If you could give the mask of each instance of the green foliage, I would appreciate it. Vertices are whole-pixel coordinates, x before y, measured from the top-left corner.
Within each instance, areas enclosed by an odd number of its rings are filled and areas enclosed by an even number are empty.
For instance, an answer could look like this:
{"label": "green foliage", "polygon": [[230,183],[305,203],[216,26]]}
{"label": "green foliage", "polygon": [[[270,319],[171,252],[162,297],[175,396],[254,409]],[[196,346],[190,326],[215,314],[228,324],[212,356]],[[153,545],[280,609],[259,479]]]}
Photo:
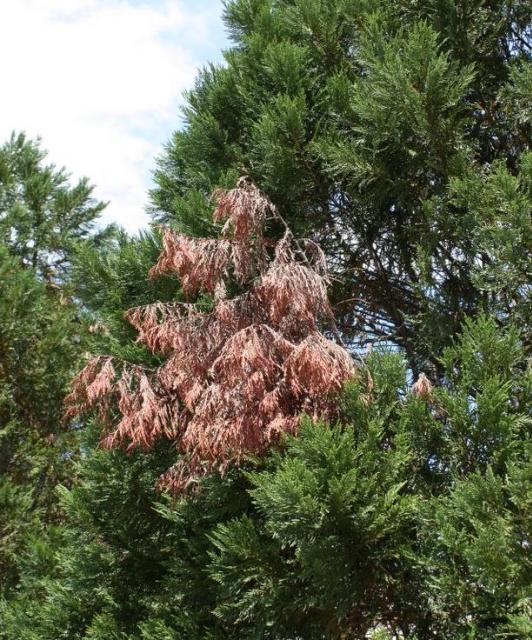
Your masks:
{"label": "green foliage", "polygon": [[78,348],[74,339],[77,333],[79,341],[82,329],[76,317],[76,309],[56,288],[51,288],[39,281],[31,270],[21,269],[15,259],[8,256],[3,247],[0,251],[0,312],[1,316],[0,333],[2,396],[2,419],[3,435],[7,435],[11,423],[24,422],[28,428],[40,431],[39,436],[45,436],[54,432],[53,425],[59,422],[60,406],[47,406],[47,399],[60,397],[72,372],[71,365],[74,355]]}
{"label": "green foliage", "polygon": [[[208,540],[205,533],[216,523],[238,512],[246,498],[232,480],[212,479],[204,492],[192,505],[186,501],[177,505],[161,500],[155,489],[156,478],[173,461],[175,454],[171,447],[161,447],[149,454],[139,452],[129,456],[122,452],[101,451],[94,447],[98,437],[97,429],[91,429],[84,445],[90,452],[80,465],[78,483],[72,490],[62,492],[62,504],[70,521],[60,545],[55,548],[55,565],[52,572],[36,574],[31,590],[24,589],[0,610],[5,627],[5,638],[40,639],[64,637],[93,639],[126,638],[149,639],[163,637],[175,638],[190,637],[202,638],[205,618],[210,619],[211,587],[206,583],[203,568],[206,564]],[[30,560],[35,551],[31,548],[25,554]]]}
{"label": "green foliage", "polygon": [[401,600],[410,598],[409,589],[405,582],[409,567],[397,565],[398,550],[409,541],[409,535],[414,523],[414,502],[405,490],[405,480],[410,454],[401,441],[393,452],[382,450],[383,426],[368,419],[366,424],[342,430],[308,422],[303,425],[299,438],[289,441],[286,454],[271,461],[272,470],[252,475],[251,495],[259,517],[255,523],[245,516],[217,529],[214,537],[215,549],[212,566],[213,576],[220,584],[218,612],[227,622],[262,630],[271,628],[271,637],[320,637],[328,632],[334,638],[342,628],[360,631],[371,626],[373,622],[388,606],[401,608]]}
{"label": "green foliage", "polygon": [[44,164],[45,155],[38,143],[14,134],[0,149],[0,497],[2,515],[0,521],[0,596],[14,592],[33,570],[21,563],[21,554],[29,549],[47,545],[55,525],[63,517],[54,490],[59,483],[70,484],[74,475],[72,463],[78,453],[77,434],[62,421],[63,399],[86,342],[87,331],[72,295],[70,276],[75,255],[82,244],[96,244],[109,230],[95,236],[93,229],[95,221],[104,206],[91,198],[92,189],[84,179],[71,188],[66,172]]}
{"label": "green foliage", "polygon": [[82,341],[83,329],[77,318],[75,307],[55,288],[51,288],[38,280],[32,270],[22,268],[17,259],[9,256],[4,248],[0,246],[0,480],[2,507],[2,533],[0,545],[0,591],[12,585],[17,575],[15,564],[16,556],[32,526],[42,521],[56,520],[58,513],[57,502],[54,495],[54,486],[59,482],[69,482],[71,472],[70,458],[76,451],[75,435],[67,430],[61,421],[62,399],[73,372]]}
{"label": "green foliage", "polygon": [[496,637],[503,632],[513,638],[524,621],[531,566],[527,548],[530,531],[530,463],[525,440],[530,402],[530,373],[523,371],[523,353],[514,331],[500,336],[493,321],[485,319],[467,325],[461,339],[443,357],[450,387],[437,392],[430,403],[405,391],[400,356],[374,354],[367,363],[376,383],[371,403],[357,381],[346,391],[345,411],[353,426],[342,428],[305,423],[298,438],[288,441],[286,451],[272,456],[265,470],[249,474],[255,517],[247,514],[215,529],[211,569],[213,578],[220,584],[216,614],[242,630],[240,637],[347,637],[360,638],[382,626],[401,637],[450,637],[479,638]]}
{"label": "green foliage", "polygon": [[[435,301],[416,321],[422,335],[418,335],[418,340],[434,345],[434,325],[441,314],[460,314],[460,308],[457,304],[456,291],[462,278],[468,279],[472,299],[466,302],[472,312],[471,300],[476,299],[505,323],[512,322],[525,328],[530,318],[530,268],[532,241],[530,220],[531,200],[530,181],[531,153],[523,153],[515,176],[500,162],[496,162],[482,172],[470,167],[452,179],[445,193],[427,200],[424,205],[425,214],[432,227],[422,233],[417,249],[419,263],[423,265],[422,286],[431,291]],[[448,269],[446,256],[437,252],[444,234],[453,254],[451,270],[454,279],[442,288],[438,279],[443,271]],[[461,222],[453,230],[448,222],[457,217]]]}
{"label": "green foliage", "polygon": [[74,186],[70,186],[64,169],[59,170],[53,165],[44,165],[46,154],[40,147],[40,142],[27,139],[25,135],[13,133],[9,141],[0,148],[0,238],[3,245],[9,248],[11,254],[17,257],[23,265],[31,267],[41,276],[51,281],[63,278],[71,262],[73,251],[80,242],[94,236],[94,223],[106,205],[92,198],[93,187],[83,178]]}
{"label": "green foliage", "polygon": [[[242,173],[250,176],[272,199],[297,235],[309,234],[323,246],[334,275],[332,292],[339,329],[350,346],[374,345],[364,367],[338,400],[343,419],[331,426],[304,421],[299,437],[287,439],[265,460],[246,460],[240,470],[204,479],[199,492],[175,501],[154,491],[155,480],[177,455],[165,444],[148,454],[101,451],[98,424],[75,424],[83,439],[59,425],[60,407],[67,380],[81,351],[109,353],[140,364],[158,364],[138,344],[122,313],[132,306],[181,298],[178,283],[162,277],[149,284],[145,276],[160,250],[157,231],[133,239],[117,231],[86,242],[102,205],[93,201],[86,181],[70,188],[64,172],[44,165],[39,145],[17,136],[0,149],[0,499],[0,639],[4,640],[190,640],[324,638],[515,640],[531,637],[530,486],[530,249],[531,161],[530,148],[530,3],[523,0],[227,0],[224,17],[234,44],[224,53],[225,63],[202,70],[184,108],[185,127],[174,134],[158,161],[151,207],[154,219],[191,235],[214,236],[209,198],[215,187],[231,187]],[[428,397],[411,392],[411,381],[423,368],[434,385]]]}
{"label": "green foliage", "polygon": [[[157,638],[337,638],[388,637],[519,638],[528,625],[530,506],[530,462],[526,436],[529,429],[530,375],[516,330],[500,331],[492,319],[466,323],[463,333],[442,358],[446,384],[435,388],[431,399],[418,397],[408,390],[406,364],[399,353],[375,351],[368,359],[367,369],[347,387],[342,401],[343,423],[329,426],[305,419],[298,437],[292,437],[264,461],[248,460],[241,471],[205,478],[200,492],[175,501],[156,494],[153,483],[176,453],[164,445],[150,453],[127,454],[94,449],[98,429],[89,430],[77,485],[61,498],[70,521],[47,574],[26,572],[26,587],[3,608],[6,639],[58,638],[153,640]],[[31,545],[22,557],[26,567],[39,567],[38,552]],[[365,380],[369,374],[375,384],[369,396]]]}
{"label": "green foliage", "polygon": [[[437,355],[459,328],[465,317],[482,310],[497,314],[515,305],[510,289],[523,299],[525,266],[530,260],[529,220],[522,213],[530,208],[530,191],[524,187],[527,162],[522,156],[529,146],[530,25],[532,16],[529,3],[519,0],[493,3],[444,1],[404,2],[349,0],[321,1],[235,0],[226,3],[225,19],[235,45],[225,52],[225,65],[202,71],[184,109],[186,126],[173,137],[159,161],[152,198],[154,218],[188,230],[195,213],[199,232],[208,234],[205,199],[216,186],[227,186],[238,174],[247,173],[266,192],[298,235],[311,234],[320,241],[338,277],[333,293],[340,328],[348,338],[364,341],[388,340],[403,348],[415,373],[428,364],[438,368]],[[504,288],[499,287],[506,267],[512,273]],[[458,191],[467,184],[468,198],[457,201]]]}
{"label": "green foliage", "polygon": [[463,99],[473,78],[473,68],[469,66],[461,68],[450,60],[448,54],[439,52],[436,32],[423,22],[401,32],[390,39],[377,22],[371,22],[361,37],[359,60],[368,75],[357,80],[350,89],[344,108],[350,124],[347,141],[343,139],[344,127],[339,128],[339,139],[321,142],[317,148],[324,161],[325,169],[334,177],[341,176],[351,190],[364,189],[365,197],[375,202],[392,200],[396,208],[416,207],[420,192],[429,192],[432,183],[460,169],[463,162],[461,151],[464,147],[463,122],[466,115]]}
{"label": "green foliage", "polygon": [[2,577],[2,586],[11,585],[16,581],[17,575],[16,567],[17,555],[21,541],[27,533],[28,526],[27,515],[31,506],[31,495],[23,489],[15,485],[7,478],[1,478],[0,483],[0,570]]}
{"label": "green foliage", "polygon": [[128,237],[125,232],[120,231],[97,246],[85,245],[78,250],[72,273],[72,281],[79,298],[82,302],[84,319],[90,326],[91,337],[89,348],[91,353],[112,354],[133,362],[150,363],[148,352],[144,347],[134,344],[136,333],[123,316],[126,309],[151,303],[154,299],[165,302],[176,299],[179,295],[179,288],[175,280],[168,277],[160,277],[152,283],[148,282],[147,274],[150,268],[155,262],[161,250],[159,234],[145,231],[137,237]]}
{"label": "green foliage", "polygon": [[477,472],[457,482],[452,491],[433,503],[421,539],[425,569],[430,576],[427,587],[433,602],[434,626],[454,638],[495,638],[499,637],[526,638],[531,634],[530,619],[526,620],[527,601],[530,597],[530,572],[532,568],[528,548],[528,540],[532,524],[530,506],[531,469],[529,455],[509,464],[504,475],[496,475],[490,467],[485,474]]}

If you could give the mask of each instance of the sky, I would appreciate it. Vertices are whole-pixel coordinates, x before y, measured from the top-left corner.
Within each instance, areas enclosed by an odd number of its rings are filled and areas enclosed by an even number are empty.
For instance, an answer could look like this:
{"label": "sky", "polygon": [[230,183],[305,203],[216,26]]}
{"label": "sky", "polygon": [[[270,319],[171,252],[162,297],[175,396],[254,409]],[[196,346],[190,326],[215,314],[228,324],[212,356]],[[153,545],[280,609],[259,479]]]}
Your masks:
{"label": "sky", "polygon": [[228,45],[221,17],[222,0],[0,0],[0,57],[3,61],[0,107],[0,144],[9,138],[11,131],[24,131],[31,137],[40,137],[49,161],[69,170],[73,180],[86,175],[95,186],[94,196],[110,203],[103,215],[103,222],[117,222],[132,233],[149,223],[145,211],[155,160],[174,130],[183,125],[178,106],[183,105],[183,91],[192,87],[198,69],[208,63],[221,61],[221,50]]}

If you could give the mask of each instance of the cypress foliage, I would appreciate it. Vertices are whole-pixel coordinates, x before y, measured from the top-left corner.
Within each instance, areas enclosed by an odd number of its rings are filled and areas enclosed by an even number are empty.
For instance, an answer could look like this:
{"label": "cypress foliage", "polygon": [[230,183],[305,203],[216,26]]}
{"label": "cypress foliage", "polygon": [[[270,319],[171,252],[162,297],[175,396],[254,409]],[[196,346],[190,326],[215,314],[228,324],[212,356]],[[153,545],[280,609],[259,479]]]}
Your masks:
{"label": "cypress foliage", "polygon": [[64,395],[86,340],[87,329],[72,298],[71,267],[75,252],[83,242],[96,242],[97,238],[91,230],[104,205],[93,200],[91,194],[92,188],[84,180],[74,187],[70,186],[66,173],[44,163],[45,155],[38,142],[14,134],[0,149],[0,511],[0,596],[15,589],[24,568],[19,564],[22,548],[35,546],[38,562],[45,568],[44,551],[47,536],[54,536],[55,526],[63,519],[54,488],[58,485],[71,483],[74,475],[72,463],[78,452],[77,435],[66,426],[62,418]]}
{"label": "cypress foliage", "polygon": [[[230,186],[243,170],[267,193],[298,235],[315,235],[340,280],[333,295],[340,327],[357,342],[390,341],[405,349],[412,369],[417,373],[428,361],[438,368],[435,353],[457,332],[466,315],[501,304],[496,286],[489,296],[478,281],[478,269],[499,262],[502,253],[484,237],[495,231],[471,181],[486,180],[499,192],[497,205],[515,254],[530,260],[530,240],[521,236],[519,221],[509,211],[515,196],[494,177],[505,169],[515,178],[529,144],[530,36],[531,12],[527,2],[406,2],[343,0],[235,0],[226,4],[226,22],[235,45],[225,53],[225,65],[203,70],[185,108],[186,128],[174,135],[159,162],[152,202],[155,218],[184,226],[206,212],[205,198],[217,185]],[[470,187],[473,199],[455,198],[459,185]]]}
{"label": "cypress foliage", "polygon": [[[28,534],[11,526],[28,502],[27,492],[11,485],[0,491],[8,516],[0,524],[8,532],[4,566],[18,565],[13,587],[0,603],[1,640],[83,640],[269,639],[520,639],[530,637],[530,419],[531,394],[530,343],[531,156],[530,151],[530,5],[522,0],[501,1],[230,0],[224,14],[234,44],[225,54],[225,66],[203,69],[187,101],[185,129],[175,134],[159,159],[152,199],[153,216],[179,233],[211,239],[219,236],[208,197],[215,188],[230,188],[244,172],[264,191],[297,235],[309,236],[323,247],[333,276],[332,301],[340,332],[350,348],[368,347],[357,378],[346,385],[331,423],[304,418],[298,436],[286,436],[266,455],[248,457],[222,477],[214,472],[200,481],[198,493],[172,498],[155,490],[156,478],[175,461],[175,450],[162,440],[149,452],[104,451],[97,447],[101,424],[84,421],[82,455],[75,463],[75,484],[60,491],[66,522],[22,549],[10,542]],[[181,283],[165,275],[150,283],[144,278],[160,252],[158,233],[131,239],[119,233],[97,247],[85,245],[75,261],[76,289],[92,329],[87,349],[157,369],[162,360],[139,343],[123,315],[129,307],[182,300]],[[267,234],[277,241],[285,228],[272,222]]]}
{"label": "cypress foliage", "polygon": [[39,141],[28,140],[24,133],[14,134],[0,149],[0,240],[12,255],[16,256],[24,267],[31,267],[39,277],[51,282],[63,279],[72,264],[73,253],[80,242],[90,239],[96,241],[95,222],[106,205],[92,198],[93,188],[85,177],[72,187],[66,171],[44,163],[47,154],[41,148]]}
{"label": "cypress foliage", "polygon": [[[529,486],[530,371],[526,369],[524,352],[515,330],[501,331],[486,317],[468,322],[461,337],[441,358],[448,382],[433,388],[430,395],[416,393],[409,385],[405,360],[397,353],[372,353],[366,367],[374,382],[370,399],[366,385],[356,380],[345,391],[342,403],[343,423],[329,426],[306,420],[298,437],[290,437],[283,449],[264,460],[249,460],[240,471],[204,479],[201,492],[176,501],[157,494],[153,483],[175,454],[161,443],[152,453],[127,454],[93,449],[80,467],[80,484],[62,496],[70,518],[52,575],[26,573],[27,587],[3,612],[8,638],[56,638],[60,631],[70,638],[268,638],[408,637],[413,638],[521,638],[530,632],[527,603],[531,567],[526,543],[530,531]],[[25,562],[33,569],[38,563],[27,558]]]}
{"label": "cypress foliage", "polygon": [[469,322],[458,342],[445,352],[442,363],[449,381],[445,387],[436,387],[431,398],[417,396],[406,388],[404,363],[398,355],[372,355],[367,362],[375,384],[371,403],[357,383],[346,390],[345,411],[352,426],[329,428],[309,423],[298,438],[290,441],[284,454],[272,457],[266,470],[249,474],[254,511],[215,528],[210,572],[220,589],[216,613],[242,631],[239,637],[365,638],[381,629],[385,637],[494,638],[506,633],[516,639],[527,628],[527,597],[531,565],[526,542],[531,523],[528,505],[530,462],[526,433],[529,428],[530,372],[523,372],[523,352],[514,332],[498,333],[494,322],[482,317],[477,323]]}

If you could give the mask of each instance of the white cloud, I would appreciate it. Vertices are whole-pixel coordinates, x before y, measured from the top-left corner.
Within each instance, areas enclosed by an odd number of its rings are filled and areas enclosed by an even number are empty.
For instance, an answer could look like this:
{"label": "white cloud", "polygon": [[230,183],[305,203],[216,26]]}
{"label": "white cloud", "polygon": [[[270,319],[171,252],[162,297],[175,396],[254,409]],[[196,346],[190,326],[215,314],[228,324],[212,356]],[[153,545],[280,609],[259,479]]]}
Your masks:
{"label": "white cloud", "polygon": [[0,103],[0,141],[5,140],[12,130],[24,130],[32,137],[40,135],[52,161],[67,168],[75,177],[86,175],[97,187],[95,196],[111,202],[105,215],[105,221],[116,220],[130,230],[135,230],[148,222],[144,212],[154,159],[178,122],[178,106],[181,102],[183,90],[191,86],[198,67],[209,60],[216,42],[222,44],[221,3],[215,0],[198,1],[191,7],[185,1],[157,0],[0,0],[0,57],[4,62],[2,73],[3,94]]}

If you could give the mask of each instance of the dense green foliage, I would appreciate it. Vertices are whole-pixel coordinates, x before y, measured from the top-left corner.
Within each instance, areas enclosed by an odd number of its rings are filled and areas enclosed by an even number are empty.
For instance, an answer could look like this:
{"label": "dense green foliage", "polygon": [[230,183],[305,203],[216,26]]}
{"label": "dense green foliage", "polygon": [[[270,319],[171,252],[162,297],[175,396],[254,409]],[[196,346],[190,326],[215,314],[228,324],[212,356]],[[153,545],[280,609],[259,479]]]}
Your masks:
{"label": "dense green foliage", "polygon": [[[226,21],[234,44],[225,54],[225,65],[203,69],[187,99],[185,128],[174,135],[159,160],[151,206],[154,219],[194,235],[215,235],[208,194],[246,172],[265,191],[298,234],[309,234],[323,246],[335,277],[331,291],[339,326],[350,346],[374,345],[364,357],[364,369],[339,398],[342,420],[329,426],[305,419],[300,433],[264,459],[248,459],[241,468],[206,478],[199,493],[173,499],[154,490],[157,477],[175,458],[174,446],[163,441],[150,453],[99,450],[99,424],[60,425],[60,406],[66,383],[80,352],[109,353],[136,363],[155,364],[122,316],[126,308],[159,300],[180,299],[179,283],[168,277],[148,282],[145,275],[160,251],[157,231],[133,239],[120,232],[87,243],[88,223],[100,208],[83,186],[71,189],[54,169],[43,169],[38,147],[15,138],[0,153],[0,358],[0,639],[15,640],[339,639],[522,639],[532,637],[530,408],[531,404],[530,336],[532,155],[530,151],[531,7],[525,0],[398,0],[232,0],[226,3]],[[433,391],[421,397],[412,392],[412,382],[423,369],[432,381]],[[49,239],[58,219],[65,220],[61,233]],[[17,144],[29,159],[15,162]]]}
{"label": "dense green foliage", "polygon": [[35,536],[52,534],[52,525],[61,519],[55,488],[60,484],[69,484],[73,478],[73,460],[77,453],[76,433],[62,422],[63,398],[89,336],[78,307],[72,299],[71,265],[82,244],[97,244],[100,238],[90,231],[104,205],[91,198],[92,189],[85,180],[71,188],[65,172],[44,164],[45,156],[38,143],[15,134],[0,150],[0,342],[0,594],[14,586],[18,577],[17,561],[23,548]]}
{"label": "dense green foliage", "polygon": [[404,360],[398,354],[372,354],[367,363],[375,384],[369,404],[364,384],[354,383],[345,391],[343,410],[346,422],[344,427],[305,423],[299,438],[288,440],[286,449],[264,462],[250,461],[242,472],[206,481],[200,494],[176,502],[161,500],[154,490],[154,481],[173,453],[163,447],[147,455],[94,450],[81,466],[79,483],[62,497],[69,520],[62,547],[56,551],[53,578],[42,577],[38,557],[27,557],[26,591],[4,612],[8,638],[270,638],[362,637],[379,626],[403,637],[496,638],[502,633],[517,638],[530,629],[526,607],[531,567],[527,544],[531,524],[529,446],[526,442],[532,383],[515,330],[499,333],[493,321],[483,318],[467,325],[459,341],[445,352],[441,363],[448,375],[448,383],[435,391],[431,402],[409,393]]}
{"label": "dense green foliage", "polygon": [[[477,283],[485,267],[501,276],[503,257],[489,216],[495,213],[506,221],[504,245],[530,259],[530,236],[523,237],[516,200],[524,196],[530,202],[528,163],[523,163],[522,194],[511,182],[530,137],[530,8],[527,2],[425,1],[421,2],[340,0],[237,0],[227,3],[226,18],[235,45],[225,53],[226,65],[203,70],[185,108],[187,127],[174,136],[160,160],[153,195],[155,217],[187,226],[206,210],[206,197],[219,183],[228,187],[243,170],[278,204],[292,228],[316,235],[340,279],[333,296],[340,326],[359,341],[389,340],[405,349],[413,370],[425,365],[459,327],[466,314],[500,302]],[[482,180],[488,181],[492,192],[490,211],[478,206]]]}
{"label": "dense green foliage", "polygon": [[23,527],[35,518],[35,512],[43,510],[49,517],[54,515],[56,499],[49,495],[54,485],[68,478],[68,462],[60,460],[60,451],[68,451],[69,445],[61,428],[61,412],[62,398],[67,387],[79,347],[76,343],[76,319],[73,311],[54,289],[50,293],[44,284],[38,281],[32,271],[23,269],[2,249],[0,255],[0,485],[1,502],[0,586],[4,587],[10,580],[10,570],[14,554],[21,540],[17,527]]}
{"label": "dense green foliage", "polygon": [[106,204],[96,201],[92,196],[93,187],[83,178],[74,186],[70,186],[68,176],[64,169],[59,170],[53,165],[44,164],[46,154],[37,142],[27,139],[24,134],[12,134],[11,139],[0,148],[0,237],[2,242],[23,266],[32,268],[41,277],[50,281],[58,280],[67,273],[71,263],[73,253],[80,242],[90,239],[96,241],[94,224]]}

